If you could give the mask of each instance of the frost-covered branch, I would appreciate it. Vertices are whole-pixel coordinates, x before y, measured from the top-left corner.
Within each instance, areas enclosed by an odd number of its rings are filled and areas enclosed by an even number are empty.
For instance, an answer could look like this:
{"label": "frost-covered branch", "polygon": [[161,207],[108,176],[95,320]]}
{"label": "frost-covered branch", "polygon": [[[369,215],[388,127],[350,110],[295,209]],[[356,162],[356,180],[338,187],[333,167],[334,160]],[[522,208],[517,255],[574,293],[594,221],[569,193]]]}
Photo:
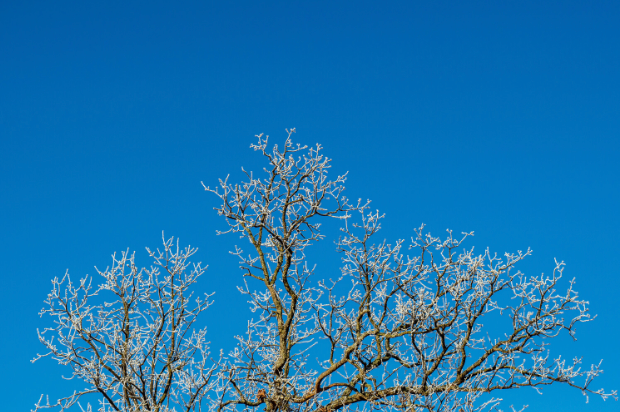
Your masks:
{"label": "frost-covered branch", "polygon": [[34,410],[56,408],[63,411],[77,404],[83,410],[92,410],[90,403],[84,409],[79,402],[85,395],[99,400],[98,411],[145,411],[200,410],[200,401],[211,390],[215,365],[210,359],[205,329],[195,330],[193,326],[201,312],[208,308],[210,295],[195,297],[191,289],[205,270],[200,264],[193,264],[188,260],[197,250],[189,247],[182,249],[170,239],[163,241],[163,250],[147,250],[155,264],[150,268],[139,268],[135,262],[135,255],[128,252],[113,256],[112,266],[103,271],[97,270],[102,282],[94,287],[92,277],[86,276],[75,283],[68,274],[52,280],[53,288],[45,301],[46,307],[39,313],[54,318],[54,325],[39,332],[39,339],[49,352],[37,356],[33,361],[48,356],[71,368],[72,374],[68,379],[79,379],[87,385],[86,389],[52,403],[39,400]]}

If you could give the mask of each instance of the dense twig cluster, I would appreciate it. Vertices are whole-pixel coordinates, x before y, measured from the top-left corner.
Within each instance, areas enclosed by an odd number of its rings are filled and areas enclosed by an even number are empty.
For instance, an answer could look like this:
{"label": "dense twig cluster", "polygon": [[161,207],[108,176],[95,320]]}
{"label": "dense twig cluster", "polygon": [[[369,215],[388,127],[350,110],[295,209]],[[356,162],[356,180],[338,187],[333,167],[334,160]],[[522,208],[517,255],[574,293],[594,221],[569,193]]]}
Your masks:
{"label": "dense twig cluster", "polygon": [[171,411],[178,407],[182,410],[200,410],[201,400],[212,388],[215,365],[210,361],[205,329],[194,330],[193,325],[199,314],[209,307],[208,297],[192,299],[191,287],[206,270],[199,264],[191,265],[189,259],[197,249],[189,248],[182,249],[170,239],[163,241],[163,250],[147,250],[155,265],[149,269],[136,266],[134,255],[124,251],[119,258],[114,254],[112,267],[98,272],[104,282],[97,287],[92,286],[93,278],[85,277],[75,284],[67,273],[62,279],[53,279],[53,289],[46,301],[48,307],[42,310],[41,315],[52,315],[56,325],[39,332],[39,339],[49,351],[33,360],[50,355],[61,364],[69,366],[73,373],[68,379],[78,378],[86,383],[87,388],[50,404],[49,400],[43,404],[43,395],[34,410],[57,407],[62,411],[76,404],[83,410],[92,411],[92,405],[83,406],[78,402],[84,395],[97,394],[100,400],[98,411]]}

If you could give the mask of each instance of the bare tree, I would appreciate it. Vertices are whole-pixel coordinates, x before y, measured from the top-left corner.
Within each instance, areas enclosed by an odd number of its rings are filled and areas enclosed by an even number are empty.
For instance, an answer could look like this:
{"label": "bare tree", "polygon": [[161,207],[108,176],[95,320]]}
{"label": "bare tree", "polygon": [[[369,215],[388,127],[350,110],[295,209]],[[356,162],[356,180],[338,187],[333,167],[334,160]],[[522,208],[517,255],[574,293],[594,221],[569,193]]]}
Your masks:
{"label": "bare tree", "polygon": [[[113,258],[113,267],[99,272],[104,282],[94,289],[88,276],[75,285],[68,276],[55,280],[42,314],[53,316],[56,325],[38,333],[50,356],[73,369],[72,377],[85,381],[87,388],[52,404],[39,401],[35,409],[81,407],[81,397],[97,394],[100,411],[216,411],[317,412],[386,410],[465,412],[499,410],[501,399],[493,396],[504,389],[564,384],[588,394],[617,398],[617,392],[591,389],[592,380],[602,372],[598,364],[582,370],[580,358],[569,362],[548,352],[549,341],[563,332],[574,338],[575,325],[592,320],[585,301],[576,294],[572,281],[566,283],[566,291],[560,294],[564,262],[556,262],[552,275],[525,276],[515,266],[532,252],[507,253],[500,257],[487,250],[478,255],[463,245],[471,233],[439,239],[417,228],[408,249],[404,239],[389,243],[376,237],[384,215],[370,209],[370,202],[350,202],[343,194],[346,175],[329,178],[330,160],[323,156],[321,146],[309,148],[291,143],[292,129],[282,149],[269,147],[266,136],[250,147],[264,156],[267,165],[261,178],[246,171],[247,180],[236,185],[223,180],[217,188],[204,187],[222,200],[216,211],[228,221],[229,229],[249,243],[250,253],[236,247],[244,278],[240,292],[247,297],[256,316],[229,355],[210,361],[204,329],[194,332],[196,317],[209,306],[208,295],[190,307],[191,287],[205,270],[188,262],[196,249],[175,247],[172,239],[165,241],[163,251],[148,251],[155,263],[151,269],[139,269],[128,252]],[[307,247],[327,237],[320,223],[340,218],[342,232],[335,245],[343,264],[333,278],[318,275],[305,254]]]}
{"label": "bare tree", "polygon": [[34,359],[50,356],[73,370],[69,379],[77,378],[86,384],[86,388],[50,404],[49,399],[43,404],[43,395],[33,410],[57,408],[62,411],[76,405],[83,411],[92,411],[91,404],[81,405],[80,400],[89,395],[100,400],[97,411],[146,411],[161,412],[179,410],[200,412],[202,399],[211,389],[215,364],[210,361],[205,329],[194,330],[193,325],[198,315],[209,306],[208,296],[192,299],[191,287],[206,270],[199,264],[191,264],[188,260],[197,250],[189,247],[182,249],[170,239],[163,242],[163,250],[147,250],[155,264],[149,269],[136,266],[134,254],[122,253],[120,257],[113,255],[112,267],[98,272],[103,282],[97,287],[92,287],[93,279],[87,276],[74,284],[68,273],[61,279],[56,278],[41,315],[51,315],[54,319],[54,326],[39,332],[39,339],[49,352]]}
{"label": "bare tree", "polygon": [[[580,358],[570,361],[551,356],[547,348],[550,339],[564,332],[574,337],[575,325],[592,320],[585,301],[579,298],[570,281],[562,294],[558,289],[565,263],[556,261],[552,275],[526,276],[514,267],[532,252],[506,253],[502,258],[487,250],[479,256],[462,244],[473,232],[455,239],[450,231],[444,240],[417,229],[407,252],[404,239],[391,243],[376,238],[383,215],[370,209],[369,202],[351,202],[343,195],[345,175],[328,179],[329,161],[318,146],[309,148],[291,143],[292,129],[281,151],[276,145],[270,151],[267,138],[260,135],[253,149],[261,153],[269,164],[261,178],[246,171],[247,181],[231,185],[226,178],[216,189],[204,188],[220,197],[222,204],[215,210],[229,222],[229,232],[238,233],[249,242],[250,254],[236,247],[245,281],[241,292],[247,296],[258,319],[250,321],[246,335],[238,337],[239,344],[222,363],[210,409],[221,411],[251,410],[264,407],[266,411],[404,410],[409,411],[456,411],[497,410],[501,399],[486,394],[504,389],[562,384],[577,388],[584,393],[617,398],[617,393],[591,389],[592,380],[602,372],[598,364],[582,370]],[[343,229],[336,248],[342,256],[341,272],[334,280],[317,277],[304,252],[308,246],[323,239],[320,222],[329,217],[342,219]]]}

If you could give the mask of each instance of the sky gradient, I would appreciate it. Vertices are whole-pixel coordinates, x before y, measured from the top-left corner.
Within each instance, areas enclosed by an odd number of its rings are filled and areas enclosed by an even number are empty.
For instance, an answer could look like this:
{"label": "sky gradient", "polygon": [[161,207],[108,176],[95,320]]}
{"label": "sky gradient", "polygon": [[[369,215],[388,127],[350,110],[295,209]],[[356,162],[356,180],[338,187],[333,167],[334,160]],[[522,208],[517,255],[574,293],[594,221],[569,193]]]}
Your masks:
{"label": "sky gradient", "polygon": [[[409,238],[423,222],[432,233],[475,231],[467,245],[499,252],[534,249],[520,269],[530,276],[553,270],[553,258],[567,262],[565,277],[577,279],[576,287],[598,319],[577,329],[577,342],[559,339],[553,353],[566,357],[583,356],[585,366],[603,359],[604,374],[593,386],[620,389],[620,333],[618,244],[620,199],[620,1],[322,2],[58,2],[0,1],[0,173],[2,250],[8,251],[3,266],[0,310],[3,321],[0,385],[4,391],[3,411],[28,411],[43,392],[53,398],[72,386],[59,380],[62,370],[51,359],[29,362],[42,349],[35,331],[50,321],[37,316],[54,278],[68,270],[76,279],[108,265],[113,251],[137,250],[141,265],[150,265],[143,247],[158,247],[162,231],[200,249],[197,258],[210,267],[199,288],[217,295],[207,320],[214,352],[231,349],[234,335],[245,331],[247,303],[234,289],[241,279],[236,260],[226,252],[239,242],[236,236],[215,237],[215,231],[227,227],[212,211],[217,202],[199,183],[215,185],[219,177],[241,178],[241,167],[259,172],[265,164],[249,147],[257,133],[269,134],[274,144],[283,142],[286,128],[297,128],[296,142],[323,145],[336,173],[349,172],[348,197],[369,199],[387,215],[382,236],[390,239]],[[505,406],[529,404],[528,412],[559,411],[617,412],[620,402],[591,398],[588,404],[579,392],[562,386],[544,389],[542,397],[529,389],[498,395],[507,399]],[[338,272],[337,258],[316,258],[326,278]],[[328,241],[320,250],[334,248]]]}

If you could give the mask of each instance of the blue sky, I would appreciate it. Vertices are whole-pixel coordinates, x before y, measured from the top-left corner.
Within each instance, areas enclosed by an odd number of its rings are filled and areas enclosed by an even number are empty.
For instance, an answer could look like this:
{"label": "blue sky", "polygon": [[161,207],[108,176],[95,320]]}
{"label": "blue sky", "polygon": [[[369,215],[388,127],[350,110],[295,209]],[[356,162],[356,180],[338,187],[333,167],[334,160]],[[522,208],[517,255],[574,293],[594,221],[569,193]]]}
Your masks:
{"label": "blue sky", "polygon": [[[500,252],[533,248],[534,254],[521,268],[528,274],[550,273],[554,257],[567,262],[566,277],[577,279],[576,287],[598,318],[578,329],[578,342],[559,339],[555,353],[571,358],[583,354],[585,365],[602,361],[605,373],[596,386],[620,388],[618,234],[620,230],[620,161],[620,3],[612,1],[392,2],[58,2],[1,1],[0,6],[0,172],[2,250],[6,251],[2,275],[2,366],[3,410],[29,410],[41,393],[60,394],[62,370],[46,359],[33,365],[28,361],[41,349],[35,331],[47,325],[37,314],[51,286],[50,280],[68,270],[76,277],[94,273],[93,266],[106,267],[112,252],[133,248],[146,266],[144,246],[157,247],[162,230],[200,248],[198,258],[210,266],[200,287],[216,293],[216,303],[207,321],[215,350],[230,348],[233,334],[243,333],[247,306],[233,287],[241,281],[235,259],[226,253],[239,241],[233,236],[216,238],[214,230],[226,228],[212,210],[217,200],[203,191],[200,181],[213,185],[219,177],[239,177],[241,167],[259,171],[263,165],[249,147],[257,133],[265,133],[281,144],[286,128],[297,127],[297,142],[323,145],[337,172],[349,171],[348,196],[373,199],[374,205],[388,214],[383,235],[389,239],[408,238],[422,222],[434,233],[476,231],[468,245]],[[578,391],[561,387],[545,389],[543,397],[528,389],[503,395],[511,404],[531,404],[529,411],[616,411],[620,403],[593,399],[587,405]],[[326,273],[338,271],[328,259],[318,262]]]}

